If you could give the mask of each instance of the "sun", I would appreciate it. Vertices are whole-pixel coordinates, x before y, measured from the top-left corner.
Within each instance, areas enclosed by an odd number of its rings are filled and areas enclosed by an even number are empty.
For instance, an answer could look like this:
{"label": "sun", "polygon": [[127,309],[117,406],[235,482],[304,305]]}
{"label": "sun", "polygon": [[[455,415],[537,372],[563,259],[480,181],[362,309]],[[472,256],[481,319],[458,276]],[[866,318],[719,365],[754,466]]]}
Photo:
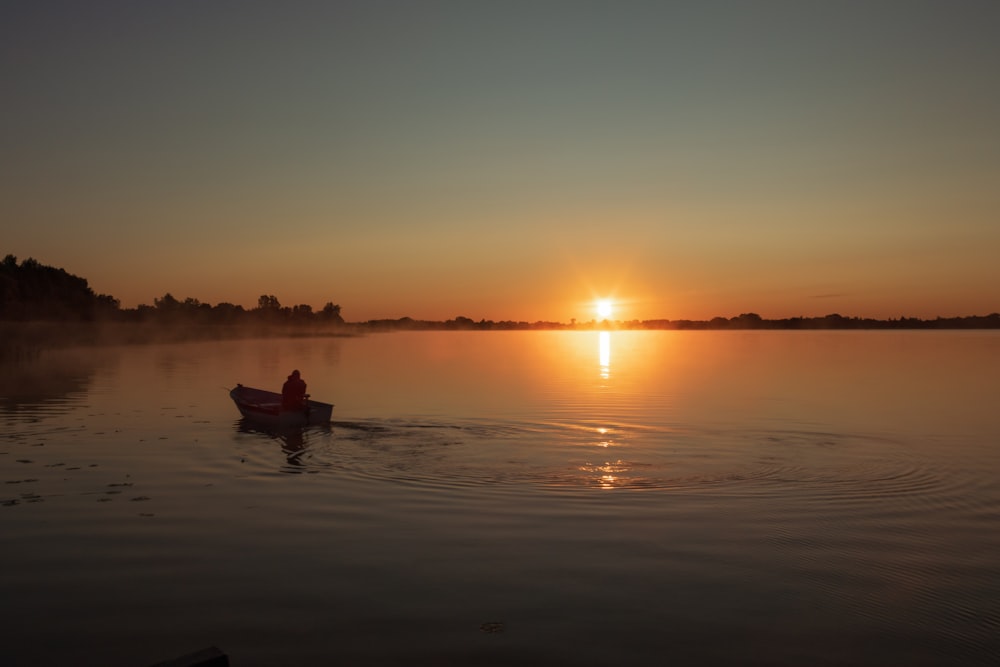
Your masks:
{"label": "sun", "polygon": [[596,302],[596,307],[597,313],[600,319],[609,319],[611,316],[613,311],[611,299],[601,299]]}

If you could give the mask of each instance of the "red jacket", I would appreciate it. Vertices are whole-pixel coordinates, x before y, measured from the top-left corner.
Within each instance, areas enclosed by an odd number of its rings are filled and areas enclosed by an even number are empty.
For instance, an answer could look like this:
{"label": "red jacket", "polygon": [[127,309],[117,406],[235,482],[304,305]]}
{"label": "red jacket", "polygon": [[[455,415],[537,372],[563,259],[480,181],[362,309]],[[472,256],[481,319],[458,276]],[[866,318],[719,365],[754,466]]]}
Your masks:
{"label": "red jacket", "polygon": [[282,388],[282,407],[288,409],[298,409],[303,407],[305,400],[306,388],[306,384],[300,377],[294,376],[289,376]]}

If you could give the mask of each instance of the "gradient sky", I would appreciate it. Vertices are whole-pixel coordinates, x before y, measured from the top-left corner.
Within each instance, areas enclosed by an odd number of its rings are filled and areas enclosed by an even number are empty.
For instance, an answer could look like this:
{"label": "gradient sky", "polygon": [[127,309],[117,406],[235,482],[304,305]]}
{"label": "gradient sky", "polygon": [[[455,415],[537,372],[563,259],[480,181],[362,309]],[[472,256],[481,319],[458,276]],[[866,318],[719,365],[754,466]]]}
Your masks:
{"label": "gradient sky", "polygon": [[616,298],[616,319],[701,319],[753,311],[767,317],[846,315],[881,317],[989,314],[1000,308],[1000,1],[697,2],[411,1],[403,2],[30,2],[0,3],[0,252],[64,268],[132,307],[165,294],[254,307],[260,294],[275,294],[283,305],[339,303],[347,321],[389,317],[589,321],[598,295]]}

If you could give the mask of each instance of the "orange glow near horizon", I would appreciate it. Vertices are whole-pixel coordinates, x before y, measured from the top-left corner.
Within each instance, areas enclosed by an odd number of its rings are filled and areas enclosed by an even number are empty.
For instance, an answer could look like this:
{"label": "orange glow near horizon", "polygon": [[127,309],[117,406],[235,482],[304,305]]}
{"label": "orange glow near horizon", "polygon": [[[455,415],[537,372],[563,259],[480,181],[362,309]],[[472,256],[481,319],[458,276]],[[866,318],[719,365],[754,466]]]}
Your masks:
{"label": "orange glow near horizon", "polygon": [[[438,322],[460,317],[498,322],[621,323],[734,318],[752,312],[766,319],[844,317],[887,319],[986,316],[1000,310],[1000,42],[989,28],[996,25],[997,3],[924,3],[912,12],[798,3],[793,13],[777,3],[730,3],[724,20],[705,3],[635,3],[627,12],[606,3],[570,17],[531,4],[462,3],[460,11],[401,2],[398,12],[376,3],[354,3],[346,21],[339,3],[305,3],[288,13],[276,2],[243,14],[236,30],[219,3],[198,3],[181,17],[169,3],[132,3],[86,14],[108,30],[81,29],[75,12],[48,12],[27,3],[4,14],[5,47],[33,55],[24,66],[10,67],[5,82],[1,258],[33,259],[86,280],[95,293],[117,298],[124,309],[151,305],[169,292],[176,299],[255,308],[261,295],[274,295],[283,307],[340,305],[346,322],[409,318]],[[177,43],[210,75],[190,75]],[[873,87],[866,71],[892,73]],[[400,19],[404,10],[423,17],[413,23]]]}

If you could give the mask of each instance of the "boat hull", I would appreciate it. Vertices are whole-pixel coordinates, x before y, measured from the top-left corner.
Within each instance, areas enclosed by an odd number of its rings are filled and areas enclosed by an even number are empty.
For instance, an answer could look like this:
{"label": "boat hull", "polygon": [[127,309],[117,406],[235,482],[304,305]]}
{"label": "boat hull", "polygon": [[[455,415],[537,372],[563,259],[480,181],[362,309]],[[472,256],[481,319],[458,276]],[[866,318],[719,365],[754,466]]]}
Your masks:
{"label": "boat hull", "polygon": [[281,407],[281,394],[239,385],[230,391],[230,396],[243,417],[256,423],[274,427],[287,427],[328,424],[331,419],[333,405],[307,399],[305,410],[286,410]]}

